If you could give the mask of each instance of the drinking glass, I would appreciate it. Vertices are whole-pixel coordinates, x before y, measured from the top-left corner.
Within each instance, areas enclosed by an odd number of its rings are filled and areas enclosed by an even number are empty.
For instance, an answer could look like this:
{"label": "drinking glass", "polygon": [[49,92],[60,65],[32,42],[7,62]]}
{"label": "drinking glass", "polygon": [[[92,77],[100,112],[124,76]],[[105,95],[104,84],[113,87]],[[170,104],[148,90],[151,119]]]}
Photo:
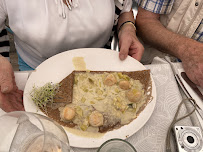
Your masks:
{"label": "drinking glass", "polygon": [[97,152],[137,152],[135,148],[128,142],[125,140],[120,139],[116,138],[108,140],[102,144],[99,148]]}
{"label": "drinking glass", "polygon": [[7,113],[5,114],[0,117],[0,151],[19,152],[70,152],[70,147],[67,135],[62,127],[54,121],[47,117],[34,113],[19,111],[15,111],[17,112],[13,112]]}

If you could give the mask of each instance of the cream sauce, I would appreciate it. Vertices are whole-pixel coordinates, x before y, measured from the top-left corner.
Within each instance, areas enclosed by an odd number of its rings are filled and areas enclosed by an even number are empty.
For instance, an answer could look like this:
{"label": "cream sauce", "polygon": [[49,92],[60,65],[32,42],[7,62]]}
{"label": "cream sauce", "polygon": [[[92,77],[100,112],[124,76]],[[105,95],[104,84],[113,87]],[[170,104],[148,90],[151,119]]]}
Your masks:
{"label": "cream sauce", "polygon": [[[100,128],[90,126],[89,122],[89,117],[92,112],[96,110],[103,114],[105,120],[103,126],[110,126],[114,124],[120,123],[122,126],[128,124],[137,117],[137,113],[139,110],[145,103],[146,96],[144,94],[144,90],[142,85],[139,80],[135,80],[130,78],[126,75],[121,75],[117,72],[112,73],[116,79],[116,83],[114,85],[110,86],[105,85],[104,82],[105,78],[110,74],[106,72],[102,73],[80,72],[82,73],[75,73],[75,83],[73,89],[73,99],[72,103],[68,106],[74,107],[76,111],[76,115],[73,121],[76,125],[76,130],[72,129],[70,130],[80,135],[92,137],[92,136],[97,134]],[[135,89],[141,92],[142,95],[141,100],[137,103],[130,102],[126,96],[126,92],[130,90],[131,89]],[[130,82],[130,89],[128,90],[124,90],[119,87],[119,82],[125,79]],[[77,65],[81,65],[82,61],[80,57],[80,63],[77,58]],[[91,132],[94,134],[92,135],[88,134]]]}
{"label": "cream sauce", "polygon": [[75,70],[81,71],[86,70],[86,64],[83,57],[74,57],[72,60],[72,62],[74,66]]}
{"label": "cream sauce", "polygon": [[73,134],[78,136],[90,138],[102,138],[100,137],[104,136],[105,133],[100,133],[96,132],[98,133],[92,132],[82,131],[77,129],[66,127],[64,127],[64,129]]}

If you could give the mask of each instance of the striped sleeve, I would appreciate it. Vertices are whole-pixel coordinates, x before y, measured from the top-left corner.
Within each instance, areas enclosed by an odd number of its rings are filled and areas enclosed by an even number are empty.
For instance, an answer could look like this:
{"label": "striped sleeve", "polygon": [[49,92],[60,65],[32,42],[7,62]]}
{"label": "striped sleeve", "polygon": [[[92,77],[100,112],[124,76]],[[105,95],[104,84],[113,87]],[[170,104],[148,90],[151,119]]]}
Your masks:
{"label": "striped sleeve", "polygon": [[132,7],[132,0],[114,0],[115,6],[115,12],[114,19],[114,23],[110,37],[108,41],[104,47],[104,48],[111,49],[111,43],[114,35],[117,31],[117,29],[118,19],[120,14],[125,12],[129,12]]}
{"label": "striped sleeve", "polygon": [[0,34],[0,54],[5,57],[9,60],[9,54],[10,48],[9,37],[6,29],[3,29]]}
{"label": "striped sleeve", "polygon": [[173,6],[174,0],[135,0],[135,1],[138,5],[139,6],[151,12],[159,14],[168,14],[170,13]]}
{"label": "striped sleeve", "polygon": [[194,39],[202,43],[203,43],[203,18],[202,20],[195,32],[193,36],[191,37]]}
{"label": "striped sleeve", "polygon": [[114,23],[110,37],[108,41],[104,47],[104,48],[111,49],[111,44],[112,40],[117,28],[117,25],[119,16],[121,13],[123,9],[124,5],[124,1],[122,0],[114,0],[115,4],[115,12],[114,19]]}

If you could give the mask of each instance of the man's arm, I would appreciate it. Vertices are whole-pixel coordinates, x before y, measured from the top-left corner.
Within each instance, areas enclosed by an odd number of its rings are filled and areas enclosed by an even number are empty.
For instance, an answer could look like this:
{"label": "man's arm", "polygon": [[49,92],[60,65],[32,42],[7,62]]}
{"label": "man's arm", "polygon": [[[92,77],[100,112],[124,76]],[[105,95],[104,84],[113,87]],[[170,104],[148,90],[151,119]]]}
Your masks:
{"label": "man's arm", "polygon": [[195,83],[199,85],[203,88],[203,44],[194,40],[185,37],[170,31],[165,28],[161,23],[159,19],[159,14],[156,14],[148,11],[140,7],[138,9],[138,14],[136,20],[137,31],[138,35],[142,38],[144,42],[149,44],[158,49],[169,54],[173,55],[182,60],[183,66],[189,78]]}
{"label": "man's arm", "polygon": [[179,58],[182,58],[182,54],[185,52],[184,50],[191,46],[186,45],[186,41],[190,43],[194,43],[196,45],[200,45],[202,44],[198,42],[189,38],[187,38],[185,37],[170,31],[165,28],[161,23],[159,19],[159,14],[156,14],[148,11],[140,7],[138,9],[138,14],[136,19],[137,31],[138,35],[142,38],[144,42],[152,45],[160,50],[173,55]]}

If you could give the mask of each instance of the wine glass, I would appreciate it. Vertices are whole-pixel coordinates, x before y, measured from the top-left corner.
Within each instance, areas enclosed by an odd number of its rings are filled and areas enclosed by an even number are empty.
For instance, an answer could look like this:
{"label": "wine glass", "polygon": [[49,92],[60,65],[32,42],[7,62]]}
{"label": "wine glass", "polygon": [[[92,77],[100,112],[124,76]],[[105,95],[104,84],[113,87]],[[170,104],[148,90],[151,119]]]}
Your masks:
{"label": "wine glass", "polygon": [[0,151],[23,152],[70,152],[70,148],[69,141],[67,135],[61,126],[54,121],[49,118],[39,114],[27,112],[20,111],[16,111],[14,112],[6,113],[0,117],[0,131],[1,129],[0,137]]}

